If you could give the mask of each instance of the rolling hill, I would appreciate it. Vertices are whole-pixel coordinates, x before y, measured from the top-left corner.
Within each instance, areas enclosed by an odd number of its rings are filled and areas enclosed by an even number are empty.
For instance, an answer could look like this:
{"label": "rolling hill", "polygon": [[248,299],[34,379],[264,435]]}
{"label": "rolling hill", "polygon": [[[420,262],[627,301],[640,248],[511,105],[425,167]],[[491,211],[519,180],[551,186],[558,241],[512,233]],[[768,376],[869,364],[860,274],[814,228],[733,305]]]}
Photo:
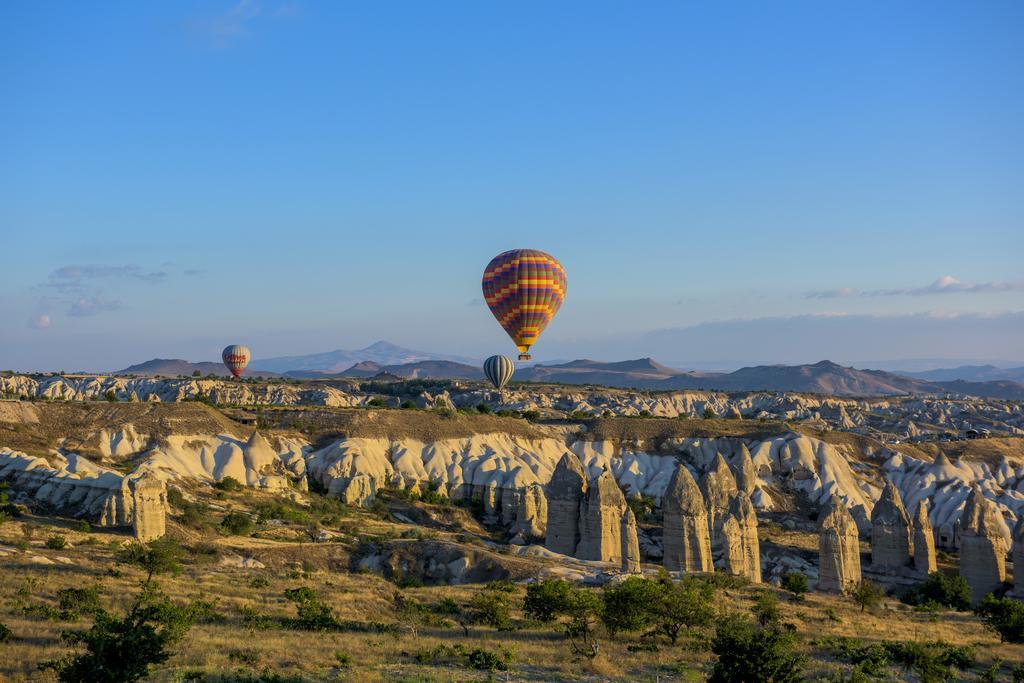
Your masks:
{"label": "rolling hill", "polygon": [[404,348],[386,341],[379,341],[362,349],[352,350],[340,349],[328,352],[296,356],[289,356],[264,359],[254,359],[249,368],[254,371],[262,370],[283,373],[297,373],[302,372],[326,374],[336,374],[347,370],[357,363],[370,362],[383,366],[401,365],[423,361],[440,360],[476,364],[474,359],[420,351]]}

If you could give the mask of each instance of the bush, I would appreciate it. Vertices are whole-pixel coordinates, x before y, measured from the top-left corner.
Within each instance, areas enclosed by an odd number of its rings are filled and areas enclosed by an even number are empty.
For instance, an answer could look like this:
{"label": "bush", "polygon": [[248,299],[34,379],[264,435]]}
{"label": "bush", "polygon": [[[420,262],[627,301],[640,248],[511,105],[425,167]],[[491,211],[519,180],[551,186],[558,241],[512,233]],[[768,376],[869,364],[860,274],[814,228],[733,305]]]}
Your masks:
{"label": "bush", "polygon": [[156,574],[176,574],[180,572],[181,568],[180,560],[184,552],[179,543],[168,537],[164,537],[145,544],[139,543],[134,543],[121,550],[119,557],[120,561],[136,566],[147,573],[146,583]]}
{"label": "bush", "polygon": [[229,512],[222,520],[220,526],[225,533],[238,536],[247,536],[252,533],[253,527],[253,523],[251,519],[247,514],[240,512]]}
{"label": "bush", "polygon": [[925,580],[908,591],[901,599],[904,603],[917,606],[936,605],[960,611],[966,611],[970,609],[970,589],[965,579],[958,575],[952,575],[939,572],[931,572]]}
{"label": "bush", "polygon": [[775,593],[769,590],[763,590],[758,593],[752,610],[759,624],[763,626],[779,623],[781,619],[781,610],[779,605],[779,601]]}
{"label": "bush", "polygon": [[558,616],[567,612],[574,589],[570,583],[562,579],[556,578],[550,578],[527,586],[523,609],[527,617],[545,623],[550,623]]}
{"label": "bush", "polygon": [[220,491],[229,492],[237,492],[244,489],[244,485],[238,480],[232,477],[228,476],[218,481],[213,484],[213,488]]}
{"label": "bush", "polygon": [[284,590],[284,597],[297,605],[297,617],[287,622],[289,626],[299,630],[318,631],[327,631],[338,630],[340,625],[334,616],[329,606],[319,601],[315,593],[309,587],[299,587],[299,588]]}
{"label": "bush", "polygon": [[990,593],[975,610],[987,627],[999,634],[1001,641],[1012,643],[1024,643],[1024,603],[1017,600],[1007,598],[997,599]]}
{"label": "bush", "polygon": [[45,540],[45,547],[49,549],[56,550],[64,549],[67,545],[67,541],[65,537],[61,535],[52,535]]}
{"label": "bush", "polygon": [[711,419],[715,417],[714,411],[710,407],[706,407],[703,412],[703,419]]}
{"label": "bush", "polygon": [[783,576],[781,583],[781,587],[791,593],[795,596],[800,597],[804,595],[808,590],[808,581],[807,576],[799,572],[789,572]]}
{"label": "bush", "polygon": [[500,631],[513,630],[507,595],[499,591],[485,589],[474,595],[470,602],[473,621],[488,625]]}
{"label": "bush", "polygon": [[739,680],[748,683],[791,683],[802,680],[801,669],[805,658],[795,653],[796,636],[792,627],[786,626],[760,627],[747,618],[735,614],[722,620],[717,626],[712,645],[712,652],[719,657],[708,680],[712,683],[732,683]]}
{"label": "bush", "polygon": [[0,643],[4,643],[8,642],[12,638],[13,634],[10,628],[0,621]]}
{"label": "bush", "polygon": [[908,670],[913,671],[923,683],[939,682],[954,679],[952,668],[967,669],[974,665],[974,650],[966,646],[953,646],[940,641],[911,643],[886,641],[882,643],[892,660],[901,664]]}
{"label": "bush", "polygon": [[860,607],[863,613],[868,607],[873,607],[880,601],[883,594],[877,586],[869,581],[863,580],[851,591],[850,596],[853,601]]}
{"label": "bush", "polygon": [[105,400],[108,402],[118,402],[118,398],[115,391],[112,389],[107,391],[104,395]]}
{"label": "bush", "polygon": [[703,627],[709,625],[714,613],[713,609],[714,587],[710,582],[694,577],[684,577],[676,584],[667,577],[661,577],[657,583],[658,589],[655,600],[651,606],[652,621],[660,632],[667,636],[674,645],[677,641],[679,633],[684,627],[689,628]]}
{"label": "bush", "polygon": [[660,596],[657,584],[644,578],[634,576],[614,585],[606,585],[602,595],[603,607],[601,614],[601,620],[610,635],[615,635],[621,631],[637,631],[646,627],[650,622],[653,609]]}

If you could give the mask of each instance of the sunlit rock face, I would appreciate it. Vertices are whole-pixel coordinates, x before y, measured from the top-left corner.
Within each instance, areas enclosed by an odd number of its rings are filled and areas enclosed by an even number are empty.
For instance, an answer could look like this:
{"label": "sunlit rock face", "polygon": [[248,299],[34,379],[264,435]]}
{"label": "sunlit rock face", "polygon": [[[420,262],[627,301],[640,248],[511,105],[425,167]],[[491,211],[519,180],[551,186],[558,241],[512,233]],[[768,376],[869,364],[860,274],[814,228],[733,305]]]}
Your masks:
{"label": "sunlit rock face", "polygon": [[819,571],[818,588],[823,591],[847,592],[861,582],[861,570],[859,536],[857,526],[843,502],[834,496],[822,511],[818,521],[819,543]]}
{"label": "sunlit rock face", "polygon": [[972,603],[977,604],[989,593],[999,589],[1006,577],[1005,566],[1005,559],[1008,549],[1006,542],[1000,532],[1001,519],[994,504],[983,496],[979,488],[974,488],[969,497],[961,520],[960,535],[960,574],[970,586]]}
{"label": "sunlit rock face", "polygon": [[713,568],[707,507],[702,493],[688,470],[682,465],[677,465],[672,478],[662,500],[663,521],[663,560],[665,568],[670,571],[693,572],[711,572]]}

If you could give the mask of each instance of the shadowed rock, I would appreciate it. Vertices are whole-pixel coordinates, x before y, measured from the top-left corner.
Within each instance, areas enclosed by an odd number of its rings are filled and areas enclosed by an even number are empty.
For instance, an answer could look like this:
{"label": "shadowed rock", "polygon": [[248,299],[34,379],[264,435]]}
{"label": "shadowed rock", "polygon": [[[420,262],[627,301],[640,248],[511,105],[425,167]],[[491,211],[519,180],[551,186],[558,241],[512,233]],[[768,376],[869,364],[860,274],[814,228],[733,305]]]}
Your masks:
{"label": "shadowed rock", "polygon": [[547,486],[548,519],[545,546],[548,550],[567,555],[574,555],[580,542],[579,521],[580,504],[587,489],[587,478],[579,459],[573,454],[566,452],[557,465]]}
{"label": "shadowed rock", "polygon": [[726,571],[731,574],[745,577],[753,583],[761,583],[761,572],[756,512],[748,496],[741,491],[737,493],[723,524],[723,543]]}
{"label": "shadowed rock", "polygon": [[539,484],[535,483],[529,485],[522,490],[516,498],[515,524],[513,528],[513,533],[520,533],[526,539],[536,539],[545,538],[547,531],[548,510],[547,499],[543,487]]}
{"label": "shadowed rock", "polygon": [[633,511],[627,506],[621,519],[622,570],[628,573],[637,573],[641,572],[640,555],[640,549],[638,540],[636,520]]}
{"label": "shadowed rock", "polygon": [[703,476],[701,482],[701,488],[708,506],[708,520],[712,546],[716,548],[720,547],[722,526],[725,516],[728,512],[732,498],[737,491],[736,480],[722,455],[718,452],[711,468]]}
{"label": "shadowed rock", "polygon": [[819,542],[819,573],[818,588],[823,591],[847,592],[861,582],[861,569],[859,539],[857,525],[843,501],[833,495],[821,513],[818,520]]}
{"label": "shadowed rock", "polygon": [[968,498],[960,520],[960,574],[970,586],[972,603],[978,603],[990,592],[1000,588],[1005,578],[1005,556],[1007,552],[1006,544],[1000,532],[999,513],[994,503],[985,498],[980,489],[975,486]]}
{"label": "shadowed rock", "polygon": [[927,575],[937,570],[934,535],[928,512],[927,500],[921,500],[918,505],[914,519],[914,567],[920,573]]}
{"label": "shadowed rock", "polygon": [[748,495],[752,494],[757,484],[757,477],[751,454],[749,450],[745,444],[741,444],[739,451],[734,458],[731,467],[738,490]]}
{"label": "shadowed rock", "polygon": [[880,498],[874,507],[871,516],[871,540],[872,564],[881,569],[895,569],[903,567],[908,564],[910,557],[911,524],[898,490],[891,480],[887,481]]}
{"label": "shadowed rock", "polygon": [[694,572],[709,572],[713,570],[707,508],[703,495],[690,473],[683,465],[678,463],[663,498],[663,559],[665,568],[671,571]]}
{"label": "shadowed rock", "polygon": [[1024,599],[1024,516],[1022,516],[1015,527],[1013,534],[1013,553],[1012,557],[1014,566],[1014,589],[1016,594],[1019,598]]}
{"label": "shadowed rock", "polygon": [[623,494],[610,471],[605,470],[589,485],[579,510],[579,527],[580,539],[576,554],[579,559],[618,563],[622,562],[623,554],[622,524],[624,515],[628,508]]}

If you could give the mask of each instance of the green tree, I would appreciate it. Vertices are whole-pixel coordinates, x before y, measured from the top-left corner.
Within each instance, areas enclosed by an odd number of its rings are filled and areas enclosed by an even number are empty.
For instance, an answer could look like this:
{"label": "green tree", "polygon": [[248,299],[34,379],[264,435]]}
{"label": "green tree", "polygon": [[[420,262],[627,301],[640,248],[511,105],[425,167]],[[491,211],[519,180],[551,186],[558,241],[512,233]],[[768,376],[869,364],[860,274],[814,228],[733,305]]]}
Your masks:
{"label": "green tree", "polygon": [[1012,643],[1024,643],[1024,603],[1017,600],[1007,598],[997,599],[990,593],[975,610],[987,627],[999,634],[1001,641]]}
{"label": "green tree", "polygon": [[970,609],[970,589],[965,579],[958,575],[947,574],[937,571],[929,574],[925,580],[907,592],[901,599],[905,603],[913,605],[938,605],[960,611],[966,611]]}
{"label": "green tree", "polygon": [[850,596],[853,601],[860,607],[863,613],[867,608],[876,606],[883,596],[882,591],[873,583],[864,579],[851,591]]}
{"label": "green tree", "polygon": [[621,631],[637,631],[647,627],[651,620],[653,608],[660,596],[661,591],[657,583],[641,577],[633,576],[615,585],[607,584],[602,594],[603,607],[601,611],[601,620],[610,635],[615,635]]}
{"label": "green tree", "polygon": [[796,640],[795,629],[790,625],[760,627],[747,617],[732,615],[718,623],[712,645],[712,652],[719,657],[708,680],[712,683],[794,683],[802,680],[801,668],[805,658],[795,652]]}
{"label": "green tree", "polygon": [[808,591],[808,581],[807,576],[799,572],[789,572],[783,576],[781,583],[781,587],[794,595],[798,599],[802,598],[804,594]]}
{"label": "green tree", "polygon": [[670,639],[672,645],[676,644],[679,635],[683,628],[695,628],[709,625],[714,615],[713,603],[714,595],[714,587],[709,583],[696,577],[684,577],[677,583],[666,576],[659,579],[657,583],[657,595],[648,607],[652,621],[660,632]]}
{"label": "green tree", "polygon": [[528,617],[544,623],[553,622],[558,616],[567,612],[570,606],[574,587],[567,581],[557,578],[550,578],[543,581],[528,585],[524,600],[523,611]]}

